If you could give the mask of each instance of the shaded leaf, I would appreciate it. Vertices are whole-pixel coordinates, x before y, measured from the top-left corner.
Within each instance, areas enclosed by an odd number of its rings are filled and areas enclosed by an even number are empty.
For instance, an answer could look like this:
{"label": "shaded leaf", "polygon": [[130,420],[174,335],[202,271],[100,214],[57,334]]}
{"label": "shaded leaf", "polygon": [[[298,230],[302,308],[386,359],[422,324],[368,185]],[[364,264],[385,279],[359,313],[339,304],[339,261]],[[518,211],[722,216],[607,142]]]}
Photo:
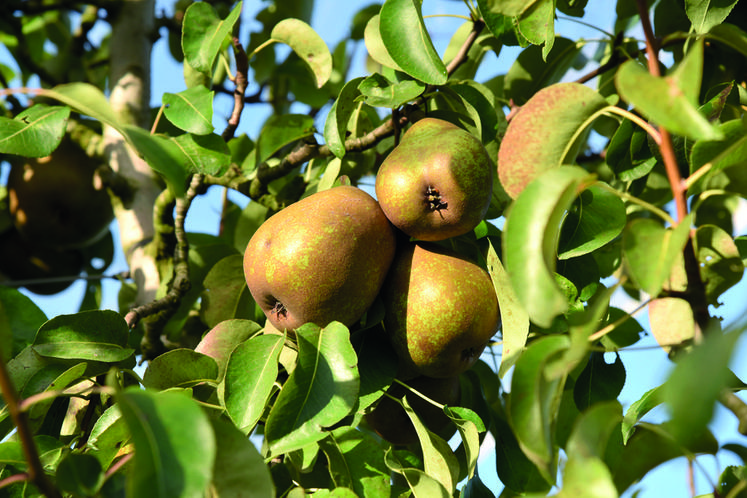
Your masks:
{"label": "shaded leaf", "polygon": [[104,481],[104,473],[100,462],[93,456],[87,454],[71,453],[64,457],[60,462],[56,470],[56,481],[61,491],[71,493],[76,496],[88,496],[93,495],[98,492]]}
{"label": "shaded leaf", "polygon": [[382,41],[387,51],[391,57],[403,71],[416,79],[428,84],[441,85],[445,83],[447,79],[446,67],[434,47],[424,22],[422,15],[420,2],[416,0],[386,0],[380,11],[379,27]]}
{"label": "shaded leaf", "polygon": [[744,267],[737,246],[729,233],[714,225],[702,225],[696,231],[694,242],[696,254],[700,265],[700,273],[705,286],[705,291],[709,304],[717,305],[720,296],[729,289],[741,281],[744,271]]}
{"label": "shaded leaf", "polygon": [[363,81],[363,77],[358,77],[350,80],[344,85],[329,112],[326,119],[324,129],[324,135],[327,145],[336,157],[341,158],[346,154],[345,141],[347,137],[347,125],[357,106],[356,98],[360,95],[359,84]]}
{"label": "shaded leaf", "polygon": [[203,2],[196,2],[188,6],[184,14],[182,33],[182,47],[186,63],[200,73],[210,78],[215,60],[221,50],[226,44],[241,13],[242,2],[237,3],[225,20],[221,20],[211,4]]}
{"label": "shaded leaf", "polygon": [[314,119],[310,116],[299,114],[285,114],[283,115],[275,115],[269,118],[264,125],[260,134],[257,145],[257,163],[260,164],[265,161],[281,148],[286,145],[314,134]]}
{"label": "shaded leaf", "polygon": [[27,296],[16,289],[0,286],[0,337],[2,337],[2,351],[5,362],[16,356],[25,348],[32,343],[38,329],[47,319],[43,311]]}
{"label": "shaded leaf", "polygon": [[271,498],[275,496],[275,490],[270,471],[254,444],[230,423],[222,419],[211,419],[216,441],[216,456],[214,464],[212,484],[217,496],[241,496],[251,489],[251,497],[264,498]]}
{"label": "shaded leaf", "polygon": [[391,82],[381,75],[377,73],[365,78],[359,85],[360,92],[366,104],[376,107],[396,108],[418,97],[425,89],[425,85],[417,81],[408,79],[396,82]]}
{"label": "shaded leaf", "polygon": [[584,410],[599,403],[616,399],[622,390],[626,377],[625,368],[618,354],[615,355],[615,362],[607,363],[604,358],[604,353],[593,352],[588,363],[579,376],[574,386],[574,400],[579,410]]}
{"label": "shaded leaf", "polygon": [[261,330],[261,326],[256,323],[249,320],[235,319],[222,321],[205,334],[193,351],[204,354],[214,359],[218,366],[218,380],[223,380],[230,355],[237,346],[255,335]]}
{"label": "shaded leaf", "polygon": [[218,366],[215,360],[209,356],[190,349],[183,348],[172,350],[162,354],[150,361],[148,367],[143,376],[143,385],[147,388],[158,390],[163,390],[171,388],[187,388],[205,382],[215,383],[218,377]]}
{"label": "shaded leaf", "polygon": [[255,312],[256,305],[246,284],[243,273],[243,254],[232,254],[218,261],[210,269],[203,282],[205,288],[201,298],[201,317],[207,326],[218,327],[227,320],[238,319],[255,319]]}
{"label": "shaded leaf", "polygon": [[385,334],[383,328],[379,326],[353,334],[351,340],[358,358],[358,367],[360,378],[360,390],[358,404],[358,410],[363,411],[379,399],[392,383],[397,373],[397,361],[395,352]]}
{"label": "shaded leaf", "polygon": [[354,490],[356,495],[360,497],[375,497],[388,495],[390,486],[390,479],[388,470],[384,462],[383,449],[372,437],[363,432],[351,427],[342,427],[331,432],[328,437],[320,441],[320,447],[324,452],[329,463],[329,471],[336,487],[345,487]]}
{"label": "shaded leaf", "polygon": [[387,467],[396,473],[402,475],[405,480],[412,491],[412,495],[417,498],[451,498],[452,494],[437,480],[420,469],[408,466],[408,462],[400,460],[397,455],[391,448],[386,450],[384,457]]}

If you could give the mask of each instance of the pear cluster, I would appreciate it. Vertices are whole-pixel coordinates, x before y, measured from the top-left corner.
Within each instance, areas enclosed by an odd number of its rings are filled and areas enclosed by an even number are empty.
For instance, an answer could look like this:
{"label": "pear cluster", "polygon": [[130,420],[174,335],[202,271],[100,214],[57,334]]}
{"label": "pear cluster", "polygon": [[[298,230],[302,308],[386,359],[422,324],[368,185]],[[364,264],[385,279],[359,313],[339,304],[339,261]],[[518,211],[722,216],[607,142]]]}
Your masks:
{"label": "pear cluster", "polygon": [[64,138],[58,147],[47,157],[12,162],[6,185],[7,195],[3,213],[7,222],[0,229],[0,280],[7,279],[17,281],[37,279],[44,282],[26,284],[26,289],[39,294],[55,294],[67,288],[73,282],[73,278],[55,279],[59,277],[75,277],[83,271],[87,262],[86,250],[104,237],[114,216],[109,195],[96,179],[96,170],[99,164],[69,138]]}
{"label": "pear cluster", "polygon": [[[380,166],[375,185],[377,200],[357,187],[340,186],[310,195],[273,215],[262,224],[249,241],[244,256],[244,272],[249,291],[273,327],[290,332],[308,321],[323,327],[336,320],[352,328],[378,298],[386,311],[379,336],[390,343],[399,360],[398,378],[431,393],[436,402],[454,404],[459,402],[458,376],[474,364],[501,324],[496,295],[490,276],[481,266],[437,242],[470,232],[484,218],[492,193],[492,165],[480,140],[449,122],[428,117],[412,125]],[[383,437],[395,443],[411,442],[414,436],[413,427],[400,424],[404,411],[388,408],[384,401],[366,417],[370,426]],[[444,423],[443,417],[424,415],[436,426]],[[428,413],[427,407],[421,407],[418,412]]]}

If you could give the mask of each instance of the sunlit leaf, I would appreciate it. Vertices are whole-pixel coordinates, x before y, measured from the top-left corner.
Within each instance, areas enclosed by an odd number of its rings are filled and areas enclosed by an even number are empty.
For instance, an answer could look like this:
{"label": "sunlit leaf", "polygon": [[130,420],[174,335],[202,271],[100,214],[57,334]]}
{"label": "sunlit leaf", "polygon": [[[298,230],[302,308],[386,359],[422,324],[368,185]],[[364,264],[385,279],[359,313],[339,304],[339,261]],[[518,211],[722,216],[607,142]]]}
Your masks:
{"label": "sunlit leaf", "polygon": [[623,443],[626,444],[628,440],[633,433],[636,425],[642,418],[647,413],[662,403],[660,392],[662,386],[658,386],[649,390],[640,398],[630,405],[625,414],[622,424]]}
{"label": "sunlit leaf", "polygon": [[298,361],[295,369],[284,385],[269,413],[265,427],[265,436],[273,454],[285,453],[322,439],[326,434],[325,430],[352,412],[359,393],[359,377],[357,367],[357,358],[350,342],[348,329],[339,322],[333,322],[323,329],[309,323],[296,330],[299,352]]}
{"label": "sunlit leaf", "polygon": [[530,344],[518,360],[512,376],[510,395],[508,401],[508,411],[509,419],[515,435],[524,453],[538,468],[547,482],[554,482],[557,462],[557,449],[554,444],[554,427],[560,398],[559,393],[563,391],[564,377],[551,379],[546,377],[545,368],[549,361],[569,347],[569,339],[565,336],[556,335],[542,338]]}
{"label": "sunlit leaf", "polygon": [[609,469],[600,457],[591,457],[581,458],[569,457],[564,469],[562,488],[557,496],[561,498],[618,498],[618,493],[616,489]]}
{"label": "sunlit leaf", "polygon": [[260,164],[265,161],[282,147],[295,141],[313,135],[314,131],[314,119],[310,116],[299,114],[286,114],[282,115],[275,115],[268,119],[264,125],[260,134],[257,144],[257,163]]}
{"label": "sunlit leaf", "polygon": [[484,424],[477,414],[468,408],[460,407],[447,407],[443,410],[449,418],[454,422],[461,437],[465,451],[467,462],[467,477],[472,478],[476,472],[480,446],[480,442],[479,433],[485,431]]}
{"label": "sunlit leaf", "polygon": [[686,300],[678,297],[662,297],[649,302],[649,320],[651,332],[659,345],[667,352],[692,340],[695,334],[695,320],[691,306]]}
{"label": "sunlit leaf", "polygon": [[187,7],[184,15],[182,31],[182,47],[186,63],[199,72],[211,77],[215,60],[231,34],[240,15],[242,7],[242,2],[237,3],[225,20],[220,19],[213,6],[204,2],[195,2]]}
{"label": "sunlit leaf", "polygon": [[674,134],[681,135],[696,140],[717,140],[722,138],[723,134],[703,117],[678,86],[672,77],[655,77],[648,72],[636,61],[631,60],[622,64],[616,74],[615,80],[616,86],[622,98],[632,105],[645,116],[656,124],[663,127]]}
{"label": "sunlit leaf", "polygon": [[68,118],[70,114],[70,107],[50,106],[43,104],[37,104],[26,109],[12,119],[0,116],[0,153],[15,154],[27,157],[42,157],[50,155],[59,144],[64,134]]}
{"label": "sunlit leaf", "polygon": [[246,433],[251,431],[264,411],[266,402],[271,393],[278,371],[278,359],[283,346],[284,338],[280,335],[266,334],[257,336],[244,342],[236,347],[231,354],[226,369],[223,394],[224,404],[229,415],[237,427]]}
{"label": "sunlit leaf", "polygon": [[284,19],[274,26],[271,33],[271,38],[275,41],[285,43],[304,61],[315,76],[317,87],[321,88],[329,79],[332,72],[332,57],[324,40],[306,23],[298,19]]}
{"label": "sunlit leaf", "polygon": [[104,123],[119,129],[116,116],[103,92],[95,86],[88,83],[70,83],[56,86],[50,89],[43,89],[39,91],[40,95],[54,99],[71,107],[78,112],[91,117]]}
{"label": "sunlit leaf", "polygon": [[365,45],[371,58],[383,66],[400,71],[403,71],[391,57],[381,37],[380,28],[380,15],[376,14],[371,17],[366,26],[364,34]]}
{"label": "sunlit leaf", "polygon": [[182,197],[186,191],[186,183],[189,170],[195,171],[196,167],[191,157],[187,156],[182,148],[177,145],[174,141],[159,135],[152,135],[143,129],[133,126],[125,126],[124,131],[128,139],[134,147],[145,159],[150,167],[164,177],[175,196]]}
{"label": "sunlit leaf", "polygon": [[173,143],[178,147],[184,157],[189,158],[189,173],[198,173],[219,176],[226,172],[230,165],[230,157],[228,148],[224,140],[219,136],[212,133],[200,135],[194,135],[190,133],[185,133],[172,139]]}
{"label": "sunlit leaf", "polygon": [[425,89],[425,85],[415,80],[406,80],[395,82],[390,81],[380,74],[374,74],[365,78],[359,85],[359,90],[367,104],[376,107],[396,108],[418,97]]}
{"label": "sunlit leaf", "polygon": [[212,124],[214,92],[209,90],[201,84],[178,93],[164,93],[162,100],[165,106],[164,111],[165,116],[175,125],[185,131],[199,135],[211,134],[214,128]]}
{"label": "sunlit leaf", "polygon": [[385,461],[388,468],[403,477],[412,491],[412,495],[416,498],[451,498],[452,494],[436,479],[420,469],[409,466],[406,466],[408,462],[401,461],[390,447],[385,453]]}
{"label": "sunlit leaf", "polygon": [[42,356],[64,359],[73,359],[106,362],[118,362],[127,359],[133,355],[134,350],[127,347],[129,328],[120,314],[110,310],[94,310],[71,315],[60,315],[51,319],[40,328],[32,346],[35,352]]}
{"label": "sunlit leaf", "polygon": [[446,67],[434,47],[424,22],[419,1],[415,0],[386,0],[381,9],[379,27],[382,40],[387,51],[391,57],[403,71],[416,79],[428,84],[441,85],[445,83],[447,79]]}
{"label": "sunlit leaf", "polygon": [[218,375],[218,366],[214,359],[206,355],[187,348],[179,348],[167,352],[150,361],[148,367],[143,375],[143,385],[147,388],[162,390],[174,387],[183,388],[191,387],[197,384],[205,382],[216,382]]}
{"label": "sunlit leaf", "polygon": [[504,267],[490,242],[487,259],[488,270],[492,280],[498,299],[501,316],[501,326],[502,348],[501,363],[498,373],[502,378],[515,363],[525,346],[529,331],[529,317],[521,304]]}
{"label": "sunlit leaf", "polygon": [[549,327],[555,317],[568,309],[568,300],[554,278],[556,244],[562,218],[579,193],[593,181],[593,177],[585,170],[570,165],[549,170],[530,183],[511,206],[507,215],[504,234],[504,264],[520,302],[533,322],[544,327]]}
{"label": "sunlit leaf", "polygon": [[324,136],[328,146],[336,157],[341,158],[345,155],[345,148],[344,144],[347,137],[347,129],[348,123],[357,106],[356,100],[360,93],[358,86],[363,79],[361,76],[350,80],[344,85],[332,106],[325,122],[324,132]]}
{"label": "sunlit leaf", "polygon": [[543,45],[542,56],[545,61],[554,44],[555,36],[555,0],[535,0],[531,6],[521,14],[517,26],[517,33],[534,45]]}
{"label": "sunlit leaf", "polygon": [[147,496],[155,498],[168,498],[202,496],[212,477],[216,451],[215,435],[208,417],[196,402],[183,393],[166,391],[157,393],[131,388],[118,393],[117,398],[124,419],[130,430],[135,450],[133,466],[128,474],[128,496]]}

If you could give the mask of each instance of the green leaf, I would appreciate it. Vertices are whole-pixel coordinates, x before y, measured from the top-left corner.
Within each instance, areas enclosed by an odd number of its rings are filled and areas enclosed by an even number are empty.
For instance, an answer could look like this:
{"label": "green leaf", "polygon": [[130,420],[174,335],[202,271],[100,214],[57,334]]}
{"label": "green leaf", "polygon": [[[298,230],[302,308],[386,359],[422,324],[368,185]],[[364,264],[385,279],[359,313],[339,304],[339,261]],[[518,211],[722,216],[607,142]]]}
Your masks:
{"label": "green leaf", "polygon": [[550,483],[555,482],[555,471],[557,463],[557,450],[554,444],[555,423],[559,405],[560,395],[563,389],[565,377],[550,379],[545,374],[545,369],[548,363],[568,348],[570,344],[567,336],[552,335],[541,338],[530,344],[517,362],[513,373],[507,409],[510,423],[517,439],[524,453],[537,467],[545,480]]}
{"label": "green leaf", "polygon": [[[87,367],[86,363],[79,363],[57,374],[54,369],[48,369],[33,377],[22,393],[23,397],[28,397],[32,393],[27,389],[33,385],[33,394],[40,394],[43,392],[63,391],[74,383],[80,380],[84,375]],[[28,409],[28,419],[33,427],[39,427],[43,424],[44,420],[53,404],[55,400],[54,396],[35,403]]]}
{"label": "green leaf", "polygon": [[365,28],[364,37],[365,45],[371,58],[383,66],[399,71],[404,72],[391,57],[382,39],[380,31],[380,15],[376,14],[370,18]]}
{"label": "green leaf", "polygon": [[574,386],[574,400],[579,410],[584,410],[599,403],[617,399],[625,383],[626,374],[624,365],[618,354],[616,354],[615,361],[609,365],[604,358],[604,352],[593,352],[585,368],[579,375]]}
{"label": "green leaf", "polygon": [[635,432],[624,447],[619,459],[620,464],[613,470],[613,477],[616,488],[620,494],[634,483],[640,480],[651,470],[665,462],[678,457],[700,453],[715,454],[718,450],[718,443],[714,436],[707,430],[692,435],[691,443],[684,447],[675,440],[669,430],[669,423],[660,425],[642,424],[637,427]]}
{"label": "green leaf", "polygon": [[608,442],[614,430],[618,428],[622,419],[622,407],[616,399],[611,401],[601,402],[593,405],[587,410],[575,421],[573,430],[566,445],[566,454],[571,458],[579,458],[604,457]]}
{"label": "green leaf", "polygon": [[488,4],[491,5],[491,11],[505,15],[514,17],[519,16],[537,2],[537,0],[502,0],[498,1],[494,0]]}
{"label": "green leaf", "polygon": [[636,219],[630,222],[623,232],[623,251],[624,263],[633,281],[643,290],[651,296],[657,297],[664,284],[670,276],[673,266],[687,243],[691,222],[691,215],[673,229],[665,229],[657,221],[650,219]]}
{"label": "green leaf", "polygon": [[214,92],[209,90],[203,86],[199,85],[175,94],[171,93],[164,93],[162,99],[164,106],[164,114],[174,125],[185,131],[199,135],[204,135],[212,133],[214,128],[212,124]]}
{"label": "green leaf", "polygon": [[186,184],[189,170],[195,166],[192,158],[186,155],[184,150],[180,147],[174,141],[159,135],[153,135],[137,126],[125,126],[123,130],[128,140],[138,152],[142,155],[153,170],[161,174],[176,197],[183,197],[186,191]]}
{"label": "green leaf", "polygon": [[283,19],[272,29],[271,38],[275,41],[287,44],[307,65],[316,78],[317,87],[321,88],[329,79],[332,72],[332,57],[325,42],[308,24],[298,19]]}
{"label": "green leaf", "polygon": [[219,323],[204,335],[202,339],[195,348],[195,351],[209,356],[215,360],[218,366],[218,379],[222,380],[225,374],[229,359],[231,354],[236,347],[250,338],[256,335],[261,330],[261,326],[256,323],[249,320],[235,319],[230,319]]}
{"label": "green leaf", "polygon": [[85,447],[86,452],[96,457],[104,468],[109,468],[109,466],[114,460],[125,443],[130,437],[129,431],[125,422],[121,415],[120,407],[115,404],[106,409],[99,418],[95,422]]}
{"label": "green leaf", "polygon": [[344,85],[329,112],[326,119],[324,129],[324,135],[327,145],[336,157],[341,158],[346,154],[345,141],[347,137],[347,131],[348,123],[355,110],[358,106],[356,100],[360,93],[358,86],[364,77],[358,77],[350,80]]}
{"label": "green leaf", "polygon": [[645,176],[653,169],[657,162],[648,145],[648,135],[643,129],[635,125],[629,120],[625,119],[616,130],[607,149],[605,160],[606,164],[611,168],[619,179],[625,182],[636,180]]}
{"label": "green leaf", "polygon": [[391,447],[386,450],[384,457],[387,467],[396,473],[402,475],[405,480],[412,491],[412,495],[416,498],[451,498],[452,494],[436,479],[420,469],[412,467],[405,467],[408,463],[400,460]]}
{"label": "green leaf", "polygon": [[[705,181],[726,168],[747,164],[747,135],[744,124],[739,120],[733,120],[716,126],[723,134],[723,140],[698,140],[693,146],[690,158],[691,173],[695,173],[700,168],[709,163],[711,168],[707,173]],[[690,191],[697,190],[691,186]]]}
{"label": "green leaf", "polygon": [[39,91],[39,95],[57,100],[71,107],[78,112],[91,117],[113,127],[121,132],[121,128],[118,124],[116,115],[111,108],[107,99],[103,92],[94,85],[87,83],[70,83],[56,86],[51,89],[43,89]]}
{"label": "green leaf", "polygon": [[217,446],[213,474],[212,486],[215,490],[215,496],[243,496],[250,489],[252,497],[263,498],[271,498],[276,496],[273,482],[270,470],[252,442],[231,424],[222,418],[211,419]]}
{"label": "green leaf", "polygon": [[183,393],[170,391],[156,393],[135,388],[130,388],[120,392],[117,396],[122,415],[130,430],[135,451],[132,466],[128,475],[128,496],[147,496],[155,498],[202,497],[212,478],[214,462],[216,458],[216,439],[210,420],[197,403]]}
{"label": "green leaf", "polygon": [[628,408],[623,419],[622,426],[623,443],[626,445],[630,437],[634,432],[637,423],[641,420],[643,416],[662,402],[660,392],[662,386],[658,386],[648,391]]}
{"label": "green leaf", "polygon": [[227,365],[222,396],[226,410],[236,426],[245,433],[250,433],[265,410],[265,405],[272,391],[278,372],[278,359],[284,343],[284,336],[267,334],[254,337],[237,346],[232,352]]}
{"label": "green leaf", "polygon": [[352,334],[351,340],[358,358],[358,367],[360,379],[360,388],[358,404],[358,411],[365,410],[381,397],[391,384],[397,373],[397,362],[396,355],[381,326]]}
{"label": "green leaf", "polygon": [[406,413],[413,424],[418,437],[423,456],[425,473],[439,482],[450,492],[454,492],[458,480],[459,464],[454,454],[448,444],[444,439],[427,429],[423,423],[412,408],[406,396],[401,399],[402,405]]}
{"label": "green leaf", "polygon": [[576,83],[559,83],[540,90],[525,104],[510,122],[505,135],[502,140],[498,154],[498,173],[502,186],[511,197],[516,198],[526,185],[546,171],[557,168],[562,165],[573,163],[583,141],[584,133],[594,119],[609,103],[596,92],[587,86]]}
{"label": "green leaf", "polygon": [[542,47],[532,45],[521,52],[507,72],[504,81],[504,97],[513,99],[515,105],[523,105],[538,91],[560,81],[569,69],[581,51],[582,45],[566,38],[557,37],[550,52],[545,55]]}
{"label": "green leaf", "polygon": [[182,30],[182,47],[186,63],[200,73],[211,79],[212,71],[215,60],[231,35],[235,25],[241,13],[242,2],[237,3],[225,20],[221,20],[211,4],[203,2],[196,2],[188,6],[184,15]]}
{"label": "green leaf", "polygon": [[486,144],[494,141],[499,133],[499,127],[504,127],[506,124],[505,117],[500,111],[500,116],[493,110],[499,110],[494,107],[495,97],[487,87],[471,80],[467,80],[454,83],[450,82],[449,86],[460,98],[468,115],[474,120],[479,138]]}
{"label": "green leaf", "polygon": [[744,267],[737,247],[731,235],[724,230],[714,225],[702,225],[696,231],[694,242],[697,258],[700,265],[700,273],[705,286],[705,291],[709,304],[718,305],[719,296],[741,281],[744,271]]}
{"label": "green leaf", "polygon": [[475,475],[468,480],[461,489],[460,492],[459,498],[494,498],[495,496],[493,492],[483,483],[475,471]]}
{"label": "green leaf", "polygon": [[[662,399],[668,406],[671,412],[671,431],[676,440],[687,446],[693,442],[693,437],[705,430],[714,415],[715,403],[732,378],[729,363],[734,353],[736,343],[740,336],[740,331],[723,334],[715,333],[705,335],[705,339],[677,362],[673,371],[662,387],[661,393]],[[701,367],[708,364],[708,375],[703,375]]]}
{"label": "green leaf", "polygon": [[88,454],[72,453],[63,458],[60,462],[56,470],[56,481],[61,491],[71,493],[76,496],[91,496],[98,492],[104,481],[104,473],[101,464],[95,457]]}
{"label": "green leaf", "polygon": [[203,282],[205,290],[202,294],[200,307],[201,317],[207,326],[220,327],[222,323],[236,319],[255,319],[255,303],[246,284],[243,272],[243,254],[232,254],[220,260],[210,268]]}
{"label": "green leaf", "polygon": [[691,306],[686,300],[676,297],[662,297],[649,302],[649,320],[651,332],[659,345],[667,352],[692,340],[695,334],[696,323]]}
{"label": "green leaf", "polygon": [[420,2],[416,0],[386,0],[380,11],[380,30],[381,38],[387,51],[391,57],[402,70],[414,78],[428,84],[441,85],[445,83],[448,77],[445,65],[436,51],[424,23]]}
{"label": "green leaf", "polygon": [[576,166],[564,166],[545,172],[528,185],[510,207],[506,221],[504,235],[504,263],[514,289],[530,319],[539,326],[549,327],[556,316],[568,310],[568,299],[558,285],[554,276],[556,243],[562,218],[580,191],[590,184],[593,177],[586,171]]}
{"label": "green leaf", "polygon": [[36,104],[24,110],[13,119],[0,116],[0,153],[15,154],[27,157],[42,157],[50,155],[59,144],[65,132],[65,128],[70,114],[70,107],[49,106],[45,104]]}
{"label": "green leaf", "polygon": [[477,414],[468,408],[460,407],[451,407],[445,406],[444,413],[454,422],[461,437],[465,451],[467,462],[467,477],[471,479],[475,475],[480,447],[480,442],[479,433],[485,431],[484,424]]}
{"label": "green leaf", "polygon": [[686,14],[692,23],[693,28],[696,33],[705,33],[709,31],[714,27],[723,23],[737,2],[737,0],[716,1],[710,0],[686,0],[684,5]]}
{"label": "green leaf", "polygon": [[263,127],[258,140],[257,147],[257,163],[260,164],[264,162],[282,147],[286,145],[314,134],[314,119],[310,116],[299,114],[285,114],[283,115],[275,115],[269,118]]}
{"label": "green leaf", "polygon": [[343,487],[353,489],[358,497],[373,497],[389,495],[390,483],[389,473],[383,458],[383,448],[370,436],[363,432],[351,427],[342,427],[329,433],[328,437],[320,441],[320,447],[325,454],[329,463],[329,472],[336,487]]}
{"label": "green leaf", "polygon": [[618,498],[618,494],[612,479],[610,471],[600,457],[579,458],[569,457],[564,468],[562,490],[556,495],[560,498]]}
{"label": "green leaf", "polygon": [[488,269],[500,304],[502,348],[501,362],[498,372],[499,376],[503,377],[509,369],[513,366],[523,350],[528,336],[530,323],[528,314],[521,304],[512,283],[491,242],[489,242],[487,261]]}
{"label": "green leaf", "polygon": [[542,52],[542,57],[546,60],[554,44],[555,36],[555,26],[554,22],[555,12],[555,0],[537,0],[526,11],[522,13],[517,25],[517,29],[518,33],[533,45],[544,45]]}
{"label": "green leaf", "polygon": [[656,124],[663,127],[673,134],[680,135],[696,140],[718,140],[723,138],[723,133],[709,123],[707,119],[701,115],[672,77],[655,77],[648,72],[636,61],[631,60],[622,64],[616,73],[615,80],[616,86],[622,98],[632,105],[647,118]]}
{"label": "green leaf", "polygon": [[43,311],[27,296],[16,289],[0,286],[0,337],[2,337],[2,355],[6,362],[20,353],[25,348],[32,343],[38,329],[47,319]]}
{"label": "green leaf", "polygon": [[680,89],[689,103],[696,108],[699,106],[698,98],[699,98],[703,74],[702,75],[704,52],[704,41],[701,39],[693,43],[683,59],[676,67],[671,76],[672,80],[676,87]]}
{"label": "green leaf", "polygon": [[188,160],[183,162],[189,165],[188,172],[219,176],[225,173],[231,165],[230,152],[224,140],[216,134],[194,135],[187,133],[171,139],[176,146],[180,149],[182,156]]}
{"label": "green leaf", "polygon": [[147,388],[158,390],[163,390],[171,388],[188,388],[204,382],[216,382],[218,375],[218,366],[214,359],[206,355],[190,349],[182,348],[172,350],[162,354],[150,361],[148,367],[143,375],[143,385]]}
{"label": "green leaf", "polygon": [[626,207],[622,199],[608,190],[597,185],[593,185],[582,192],[565,218],[560,237],[558,252],[558,259],[567,259],[591,253],[615,239],[623,230],[627,221]]}
{"label": "green leaf", "polygon": [[391,82],[382,75],[376,73],[365,78],[359,85],[359,89],[365,103],[374,107],[396,108],[417,98],[425,89],[425,85],[417,81],[408,79],[397,82]]}
{"label": "green leaf", "polygon": [[128,343],[129,329],[124,319],[119,313],[109,310],[87,311],[72,315],[60,315],[51,319],[41,326],[37,334],[32,347],[35,352],[41,356],[62,359],[68,359],[87,360],[101,362],[119,362],[130,358],[135,351],[127,347]]}
{"label": "green leaf", "polygon": [[735,25],[727,23],[723,23],[715,26],[711,29],[708,38],[716,40],[729,46],[741,53],[743,55],[747,56],[747,33]]}
{"label": "green leaf", "polygon": [[312,324],[307,324],[296,330],[299,354],[296,368],[283,386],[268,416],[265,428],[265,436],[269,444],[271,454],[275,455],[301,448],[326,436],[325,429],[340,421],[354,409],[359,393],[359,379],[356,355],[350,343],[348,328],[338,322],[333,322],[323,329]]}

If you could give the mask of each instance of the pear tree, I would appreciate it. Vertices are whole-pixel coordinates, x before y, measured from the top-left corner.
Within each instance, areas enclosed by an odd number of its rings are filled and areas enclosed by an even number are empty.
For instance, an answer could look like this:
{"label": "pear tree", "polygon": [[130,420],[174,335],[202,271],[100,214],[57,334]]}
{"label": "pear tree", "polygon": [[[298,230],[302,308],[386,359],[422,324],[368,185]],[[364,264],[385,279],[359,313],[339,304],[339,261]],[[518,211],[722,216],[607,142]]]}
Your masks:
{"label": "pear tree", "polygon": [[[664,469],[668,496],[739,497],[747,490],[747,412],[743,338],[747,323],[741,282],[747,260],[747,0],[618,0],[614,3],[579,0],[267,0],[3,0],[0,5],[0,495],[17,497],[515,497],[607,498],[656,495]],[[652,366],[665,373],[653,381],[646,376]]]}

